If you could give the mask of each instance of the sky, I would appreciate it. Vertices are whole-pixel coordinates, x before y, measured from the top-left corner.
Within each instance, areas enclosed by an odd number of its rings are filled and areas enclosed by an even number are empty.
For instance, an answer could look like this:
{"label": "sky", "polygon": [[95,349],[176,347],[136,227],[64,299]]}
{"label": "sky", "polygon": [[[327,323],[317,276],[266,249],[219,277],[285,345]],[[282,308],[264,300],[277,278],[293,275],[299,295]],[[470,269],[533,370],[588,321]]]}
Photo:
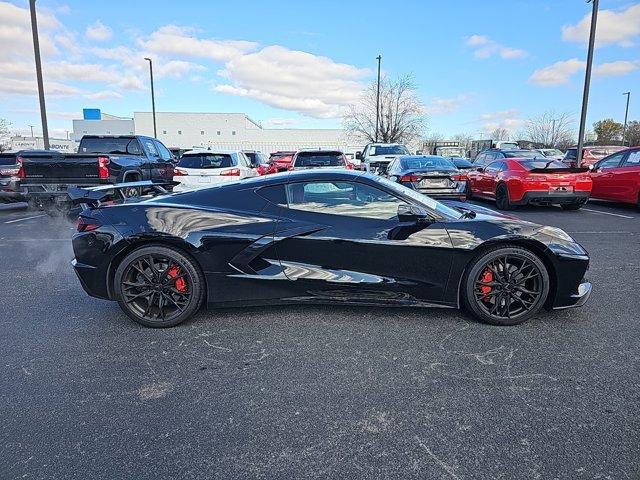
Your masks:
{"label": "sky", "polygon": [[[438,2],[432,0],[383,2],[375,0],[323,1],[248,0],[240,1],[111,1],[37,0],[50,135],[63,138],[73,118],[81,118],[82,108],[100,108],[103,112],[131,118],[134,111],[151,111],[147,57],[153,58],[157,110],[183,112],[242,112],[269,128],[338,128],[347,105],[357,102],[364,86],[376,79],[376,55],[382,55],[382,73],[392,78],[412,74],[428,118],[428,134],[454,135],[461,132],[479,138],[499,126],[516,133],[528,119],[550,111],[578,116],[581,103],[591,6],[583,0],[509,0]],[[587,125],[607,116],[622,122],[626,98],[621,93],[632,90],[629,119],[640,118],[640,1],[601,0]],[[17,133],[40,130],[33,50],[27,1],[0,2],[0,118],[8,119]]]}

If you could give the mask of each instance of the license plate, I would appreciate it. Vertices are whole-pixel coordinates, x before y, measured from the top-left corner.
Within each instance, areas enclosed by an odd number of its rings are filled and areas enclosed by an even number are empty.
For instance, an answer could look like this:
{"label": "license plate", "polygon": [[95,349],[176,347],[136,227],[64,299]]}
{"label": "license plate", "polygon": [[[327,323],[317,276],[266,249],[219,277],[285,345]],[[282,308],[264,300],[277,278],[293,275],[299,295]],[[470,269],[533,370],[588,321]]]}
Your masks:
{"label": "license plate", "polygon": [[198,180],[199,180],[199,183],[210,183],[210,178],[207,176],[200,176]]}
{"label": "license plate", "polygon": [[450,181],[447,179],[425,179],[420,182],[420,186],[425,187],[450,187]]}
{"label": "license plate", "polygon": [[549,192],[551,194],[558,194],[573,193],[575,187],[571,186],[552,186],[554,187],[550,187]]}

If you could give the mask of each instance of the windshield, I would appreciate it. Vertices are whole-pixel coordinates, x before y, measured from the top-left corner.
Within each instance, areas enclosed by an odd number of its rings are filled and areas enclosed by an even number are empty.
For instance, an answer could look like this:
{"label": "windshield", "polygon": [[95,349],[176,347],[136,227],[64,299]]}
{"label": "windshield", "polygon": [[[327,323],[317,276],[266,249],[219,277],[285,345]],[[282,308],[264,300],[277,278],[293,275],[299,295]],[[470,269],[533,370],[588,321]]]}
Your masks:
{"label": "windshield", "polygon": [[469,161],[470,160],[459,158],[453,160],[453,162],[457,168],[470,168],[474,165]]}
{"label": "windshield", "polygon": [[369,152],[369,156],[386,155],[407,155],[410,153],[404,145],[393,145],[383,146],[379,145],[370,147]]}
{"label": "windshield", "polygon": [[141,155],[142,153],[137,139],[127,138],[112,138],[84,138],[81,140],[79,153],[102,154],[124,154]]}
{"label": "windshield", "polygon": [[183,155],[176,167],[188,168],[205,169],[226,168],[232,166],[232,160],[231,155],[227,154],[204,153],[202,154],[187,154]]}
{"label": "windshield", "polygon": [[503,149],[508,148],[512,148],[517,149],[519,146],[517,142],[499,142],[499,148]]}
{"label": "windshield", "polygon": [[446,157],[465,157],[465,149],[461,147],[436,147],[436,153],[441,156]]}
{"label": "windshield", "polygon": [[383,177],[377,176],[373,176],[374,179],[388,189],[402,196],[407,197],[419,204],[424,206],[436,212],[441,215],[450,219],[457,219],[461,217],[460,211],[451,208],[437,201],[426,195],[420,193],[412,189],[395,182],[390,181]]}
{"label": "windshield", "polygon": [[0,154],[0,166],[2,166],[15,165],[17,162],[16,158],[16,154]]}
{"label": "windshield", "polygon": [[414,170],[456,170],[455,165],[451,161],[444,158],[434,157],[424,157],[422,158],[412,158],[402,159],[401,162],[403,169]]}
{"label": "windshield", "polygon": [[540,151],[544,154],[543,155],[547,157],[552,156],[561,156],[563,155],[561,151],[557,149],[544,149]]}
{"label": "windshield", "polygon": [[567,169],[567,165],[561,161],[557,160],[527,160],[518,162],[528,170],[537,169]]}
{"label": "windshield", "polygon": [[295,167],[344,167],[346,163],[341,152],[335,151],[326,151],[322,152],[299,152],[295,161]]}
{"label": "windshield", "polygon": [[543,158],[544,156],[539,152],[531,150],[515,150],[511,151],[502,151],[506,158]]}

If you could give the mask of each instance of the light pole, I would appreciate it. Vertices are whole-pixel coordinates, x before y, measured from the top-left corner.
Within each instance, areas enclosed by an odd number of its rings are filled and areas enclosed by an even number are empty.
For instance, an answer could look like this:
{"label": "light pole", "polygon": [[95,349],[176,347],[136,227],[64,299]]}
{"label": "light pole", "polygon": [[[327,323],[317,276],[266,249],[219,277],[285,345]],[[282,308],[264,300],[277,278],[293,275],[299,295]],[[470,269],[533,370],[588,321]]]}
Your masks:
{"label": "light pole", "polygon": [[35,2],[37,0],[30,0],[30,11],[34,50],[38,90],[40,109],[44,147],[45,151],[49,149],[49,140],[44,93],[42,71],[39,42],[37,26],[37,22]]}
{"label": "light pole", "polygon": [[34,125],[27,125],[30,127],[31,131],[31,135],[32,139],[34,137],[34,133],[33,131]]}
{"label": "light pole", "polygon": [[153,127],[154,133],[154,138],[157,138],[156,121],[155,101],[154,94],[154,86],[153,73],[152,62],[151,58],[145,57],[145,60],[149,62],[150,76],[151,91],[152,103]]}
{"label": "light pole", "polygon": [[623,132],[622,137],[622,141],[624,147],[625,144],[625,138],[627,125],[628,113],[630,97],[630,92],[626,92],[622,94],[626,96],[627,96],[626,103]]}
{"label": "light pole", "polygon": [[588,49],[585,77],[581,115],[580,121],[578,142],[576,154],[576,161],[579,166],[582,160],[582,150],[584,141],[584,137],[587,109],[591,75],[596,29],[599,0],[587,0],[587,4],[592,1],[592,11]]}
{"label": "light pole", "polygon": [[377,75],[377,84],[376,107],[376,121],[375,138],[375,142],[379,141],[378,140],[379,120],[380,96],[380,79],[381,59],[381,55],[378,55],[376,58],[378,62]]}

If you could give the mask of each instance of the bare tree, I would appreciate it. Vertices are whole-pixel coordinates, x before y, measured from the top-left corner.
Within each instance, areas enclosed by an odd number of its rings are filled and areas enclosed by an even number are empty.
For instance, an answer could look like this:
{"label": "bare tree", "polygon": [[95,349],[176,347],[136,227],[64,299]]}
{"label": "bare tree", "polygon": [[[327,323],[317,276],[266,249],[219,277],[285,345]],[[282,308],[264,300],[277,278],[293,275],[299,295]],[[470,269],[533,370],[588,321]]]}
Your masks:
{"label": "bare tree", "polygon": [[509,140],[510,139],[510,135],[508,130],[504,128],[500,127],[498,127],[491,132],[490,136],[492,140],[497,141]]}
{"label": "bare tree", "polygon": [[573,116],[567,113],[556,114],[552,111],[548,111],[538,117],[528,119],[521,132],[523,139],[538,144],[544,145],[548,147],[567,147],[574,143],[574,139],[576,135],[572,127],[574,122]]}
{"label": "bare tree", "polygon": [[386,77],[381,80],[380,89],[380,110],[378,131],[376,136],[376,105],[377,85],[375,81],[365,89],[358,104],[350,106],[349,110],[343,119],[343,126],[351,135],[362,138],[370,142],[377,141],[385,143],[411,143],[421,138],[426,124],[426,118],[424,114],[424,106],[417,94],[415,82],[411,76],[405,76],[393,81]]}
{"label": "bare tree", "polygon": [[459,142],[460,146],[465,148],[466,150],[470,150],[471,148],[471,144],[473,140],[473,135],[472,135],[468,133],[460,133],[453,136],[451,140]]}
{"label": "bare tree", "polygon": [[8,149],[8,137],[10,134],[10,127],[11,123],[5,119],[0,118],[0,152]]}

